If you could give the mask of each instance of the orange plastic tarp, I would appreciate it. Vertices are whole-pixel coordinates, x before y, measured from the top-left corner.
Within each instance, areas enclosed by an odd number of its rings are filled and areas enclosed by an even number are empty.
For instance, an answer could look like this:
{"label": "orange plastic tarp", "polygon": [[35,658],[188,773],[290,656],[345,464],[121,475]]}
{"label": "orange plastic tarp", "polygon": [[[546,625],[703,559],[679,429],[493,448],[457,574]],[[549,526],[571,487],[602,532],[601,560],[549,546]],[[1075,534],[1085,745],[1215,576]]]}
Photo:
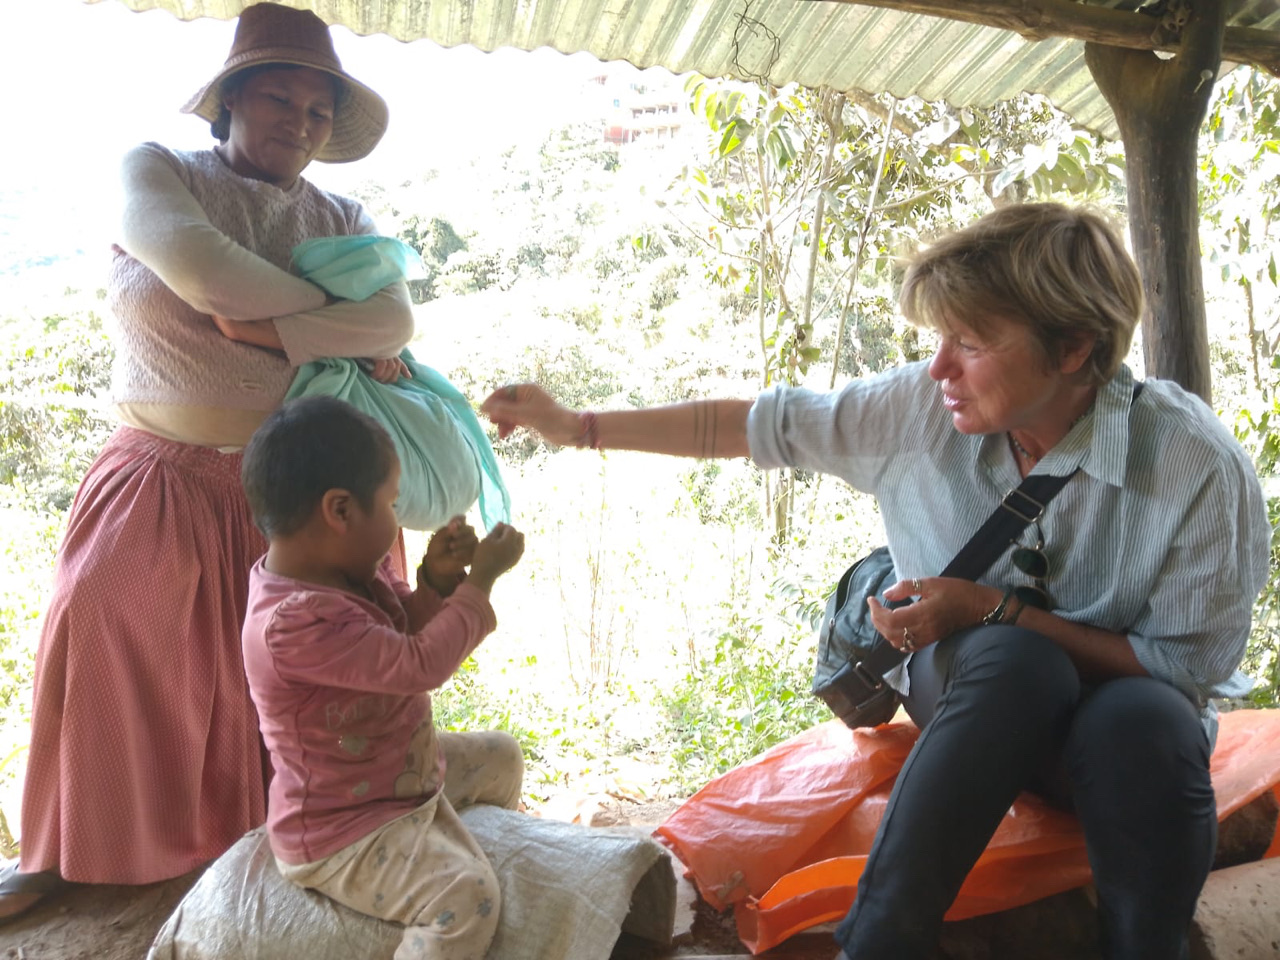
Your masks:
{"label": "orange plastic tarp", "polygon": [[[654,833],[684,863],[704,899],[719,909],[733,905],[740,938],[753,953],[760,953],[808,927],[843,917],[853,902],[856,887],[895,777],[918,735],[910,722],[853,732],[834,720],[811,729],[712,781],[682,806]],[[1015,802],[965,882],[946,919],[954,920],[1007,909],[1086,884],[1091,878],[1082,835],[1075,818],[1026,793]],[[1280,710],[1240,710],[1223,715],[1211,770],[1221,819],[1270,789],[1280,798]],[[1267,856],[1280,856],[1280,832],[1276,833]]]}

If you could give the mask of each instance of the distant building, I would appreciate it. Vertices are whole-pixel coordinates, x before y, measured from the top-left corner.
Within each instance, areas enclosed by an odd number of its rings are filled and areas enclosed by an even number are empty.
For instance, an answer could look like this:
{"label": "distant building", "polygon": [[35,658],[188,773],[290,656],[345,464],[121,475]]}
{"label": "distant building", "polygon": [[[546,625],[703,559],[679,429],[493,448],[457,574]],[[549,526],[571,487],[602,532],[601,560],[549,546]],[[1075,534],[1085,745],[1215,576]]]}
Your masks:
{"label": "distant building", "polygon": [[680,79],[660,69],[640,71],[630,69],[624,72],[609,71],[590,78],[590,82],[604,88],[604,111],[603,138],[605,142],[619,145],[641,143],[647,146],[655,146],[678,137],[688,115],[687,98]]}

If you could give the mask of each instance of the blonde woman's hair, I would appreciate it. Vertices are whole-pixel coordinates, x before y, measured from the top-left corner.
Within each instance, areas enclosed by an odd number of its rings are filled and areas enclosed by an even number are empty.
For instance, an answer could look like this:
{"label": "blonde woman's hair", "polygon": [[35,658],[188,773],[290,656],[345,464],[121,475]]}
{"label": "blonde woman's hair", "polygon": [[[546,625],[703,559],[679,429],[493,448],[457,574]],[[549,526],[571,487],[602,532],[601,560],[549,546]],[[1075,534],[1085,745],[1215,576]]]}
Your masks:
{"label": "blonde woman's hair", "polygon": [[1054,366],[1071,346],[1093,339],[1095,346],[1079,376],[1098,386],[1112,379],[1127,354],[1135,328],[1145,310],[1141,278],[1115,227],[1098,213],[1053,203],[1008,205],[920,250],[909,262],[900,294],[901,313],[912,323],[947,334],[959,323],[981,338],[1002,321],[1025,325],[1040,347],[1047,368]]}

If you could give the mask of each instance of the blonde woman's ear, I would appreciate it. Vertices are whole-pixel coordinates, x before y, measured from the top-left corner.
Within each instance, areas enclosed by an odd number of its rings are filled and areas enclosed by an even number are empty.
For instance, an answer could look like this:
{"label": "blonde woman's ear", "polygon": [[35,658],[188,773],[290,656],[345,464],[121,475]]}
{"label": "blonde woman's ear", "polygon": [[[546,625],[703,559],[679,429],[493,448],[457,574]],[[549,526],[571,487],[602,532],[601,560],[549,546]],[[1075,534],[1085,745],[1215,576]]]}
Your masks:
{"label": "blonde woman's ear", "polygon": [[1064,345],[1059,369],[1062,374],[1069,376],[1076,374],[1083,368],[1093,353],[1098,341],[1096,336],[1089,335],[1077,338],[1073,341]]}

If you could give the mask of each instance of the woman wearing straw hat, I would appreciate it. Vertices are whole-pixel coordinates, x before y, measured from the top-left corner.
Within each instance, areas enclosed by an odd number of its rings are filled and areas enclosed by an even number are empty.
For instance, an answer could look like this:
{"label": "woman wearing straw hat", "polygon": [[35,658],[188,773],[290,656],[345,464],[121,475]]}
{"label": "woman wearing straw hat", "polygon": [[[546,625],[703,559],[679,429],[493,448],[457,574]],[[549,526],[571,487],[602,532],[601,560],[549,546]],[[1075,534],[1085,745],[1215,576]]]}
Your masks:
{"label": "woman wearing straw hat", "polygon": [[263,2],[243,10],[226,66],[183,108],[211,122],[217,146],[188,154],[147,143],[128,154],[123,169],[126,206],[108,286],[117,326],[113,395],[122,423],[89,470],[74,503],[37,654],[30,752],[23,801],[21,862],[0,871],[0,917],[20,913],[65,882],[142,884],[178,876],[219,855],[264,818],[266,765],[239,651],[249,568],[265,548],[240,491],[240,447],[287,392],[297,366],[325,356],[379,359],[378,372],[391,378],[414,328],[407,288],[398,282],[362,302],[334,302],[320,288],[286,272],[293,246],[312,237],[374,233],[374,225],[358,203],[317,189],[299,176],[312,160],[346,163],[368,155],[386,130],[387,110],[382,98],[343,72],[324,22],[311,13]]}

